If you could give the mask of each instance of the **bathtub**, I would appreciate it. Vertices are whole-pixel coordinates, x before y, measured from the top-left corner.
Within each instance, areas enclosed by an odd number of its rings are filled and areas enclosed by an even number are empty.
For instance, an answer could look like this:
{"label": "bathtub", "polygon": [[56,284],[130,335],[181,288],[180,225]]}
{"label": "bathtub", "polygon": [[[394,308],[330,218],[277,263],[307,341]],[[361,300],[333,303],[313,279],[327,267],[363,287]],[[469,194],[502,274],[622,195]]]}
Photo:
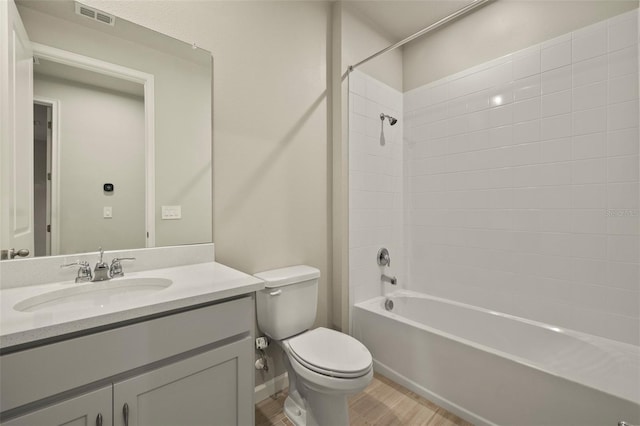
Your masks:
{"label": "bathtub", "polygon": [[353,307],[352,334],[373,352],[375,370],[476,425],[577,425],[616,426],[620,420],[640,426],[640,347],[553,326],[448,300],[408,291],[399,291],[387,297],[395,305],[391,311],[385,309],[385,297],[380,297],[357,304]]}

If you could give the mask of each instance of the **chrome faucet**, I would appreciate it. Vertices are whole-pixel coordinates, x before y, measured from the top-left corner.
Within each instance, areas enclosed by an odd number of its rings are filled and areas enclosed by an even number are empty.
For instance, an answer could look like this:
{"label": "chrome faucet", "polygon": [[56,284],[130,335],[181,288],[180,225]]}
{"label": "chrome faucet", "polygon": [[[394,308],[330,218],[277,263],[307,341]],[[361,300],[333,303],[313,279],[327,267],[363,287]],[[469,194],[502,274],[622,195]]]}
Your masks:
{"label": "chrome faucet", "polygon": [[94,276],[93,281],[101,281],[108,280],[112,277],[109,276],[109,265],[103,261],[104,250],[100,246],[99,251],[100,255],[100,259],[98,263],[96,263],[94,270]]}
{"label": "chrome faucet", "polygon": [[128,257],[126,258],[116,258],[112,259],[112,262],[109,271],[111,278],[121,277],[124,276],[123,267],[122,269],[121,261],[128,260],[135,260],[135,258],[133,257]]}
{"label": "chrome faucet", "polygon": [[384,274],[382,274],[381,277],[382,282],[387,282],[391,284],[392,285],[397,285],[397,279],[395,276],[393,277],[388,276]]}
{"label": "chrome faucet", "polygon": [[377,261],[378,265],[383,266],[390,266],[390,256],[389,251],[385,248],[381,248],[378,252],[377,257]]}
{"label": "chrome faucet", "polygon": [[75,279],[75,283],[88,282],[92,281],[93,277],[90,265],[87,261],[81,261],[77,261],[69,264],[65,264],[60,266],[61,268],[73,266],[78,265],[79,267],[77,275]]}
{"label": "chrome faucet", "polygon": [[101,246],[99,249],[100,257],[99,261],[95,266],[94,271],[91,270],[89,262],[85,261],[78,261],[68,264],[61,265],[61,267],[68,267],[76,265],[80,266],[77,276],[75,280],[76,283],[85,282],[103,281],[118,277],[124,276],[123,267],[122,269],[121,261],[128,260],[135,260],[135,257],[119,258],[113,258],[110,266],[105,262],[103,261],[104,251]]}

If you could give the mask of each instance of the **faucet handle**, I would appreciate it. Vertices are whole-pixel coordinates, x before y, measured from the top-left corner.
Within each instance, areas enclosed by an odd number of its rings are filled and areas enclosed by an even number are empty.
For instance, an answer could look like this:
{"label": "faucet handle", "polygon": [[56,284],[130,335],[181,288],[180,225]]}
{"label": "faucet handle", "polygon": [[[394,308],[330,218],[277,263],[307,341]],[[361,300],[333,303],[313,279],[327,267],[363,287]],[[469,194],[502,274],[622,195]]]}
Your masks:
{"label": "faucet handle", "polygon": [[77,275],[75,279],[75,283],[92,281],[93,277],[89,262],[85,261],[76,260],[78,261],[68,264],[64,264],[60,266],[62,268],[74,266],[79,266]]}
{"label": "faucet handle", "polygon": [[378,252],[377,257],[377,261],[378,265],[383,266],[390,266],[390,256],[389,251],[385,248],[381,248]]}
{"label": "faucet handle", "polygon": [[89,265],[90,264],[86,261],[82,261],[78,260],[72,263],[60,265],[60,268],[64,268],[74,266],[88,267]]}
{"label": "faucet handle", "polygon": [[112,259],[112,262],[110,268],[110,275],[112,278],[125,276],[122,268],[121,261],[137,260],[136,259],[135,257],[127,257],[125,258],[116,258]]}

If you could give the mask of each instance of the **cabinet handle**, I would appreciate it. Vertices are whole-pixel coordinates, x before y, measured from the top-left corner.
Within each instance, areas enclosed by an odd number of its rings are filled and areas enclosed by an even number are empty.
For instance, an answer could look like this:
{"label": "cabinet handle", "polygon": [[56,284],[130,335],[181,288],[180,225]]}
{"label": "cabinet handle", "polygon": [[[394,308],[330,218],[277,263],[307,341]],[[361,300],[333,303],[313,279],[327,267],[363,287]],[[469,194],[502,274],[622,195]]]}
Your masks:
{"label": "cabinet handle", "polygon": [[123,411],[124,422],[124,426],[128,426],[129,422],[129,408],[128,403],[125,403],[123,407]]}
{"label": "cabinet handle", "polygon": [[101,413],[100,412],[97,416],[96,421],[96,426],[103,426],[103,417]]}

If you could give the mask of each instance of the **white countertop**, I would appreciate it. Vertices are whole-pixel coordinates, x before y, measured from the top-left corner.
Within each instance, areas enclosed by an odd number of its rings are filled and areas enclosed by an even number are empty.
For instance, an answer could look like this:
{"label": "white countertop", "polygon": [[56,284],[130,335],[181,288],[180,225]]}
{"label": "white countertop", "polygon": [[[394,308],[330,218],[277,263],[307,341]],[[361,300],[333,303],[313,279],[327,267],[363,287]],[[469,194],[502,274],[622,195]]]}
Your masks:
{"label": "white countertop", "polygon": [[116,282],[121,279],[142,278],[163,278],[172,280],[173,284],[167,288],[142,298],[134,298],[116,303],[79,309],[66,309],[61,311],[21,312],[13,308],[20,301],[52,291],[90,284],[70,281],[4,289],[0,290],[0,349],[5,350],[13,346],[37,342],[38,340],[50,338],[156,314],[253,292],[264,288],[264,282],[252,276],[215,262],[197,264],[137,272],[127,273],[124,278],[116,278],[111,281]]}

